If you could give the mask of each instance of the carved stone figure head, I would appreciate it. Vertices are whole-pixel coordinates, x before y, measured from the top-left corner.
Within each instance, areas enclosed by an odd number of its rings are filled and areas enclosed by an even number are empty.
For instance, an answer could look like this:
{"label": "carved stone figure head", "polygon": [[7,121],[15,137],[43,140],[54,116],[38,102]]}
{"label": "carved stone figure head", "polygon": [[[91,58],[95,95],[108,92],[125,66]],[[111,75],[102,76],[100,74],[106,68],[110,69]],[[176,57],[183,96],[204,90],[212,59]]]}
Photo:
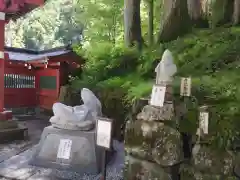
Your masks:
{"label": "carved stone figure head", "polygon": [[87,106],[92,113],[94,117],[98,116],[102,116],[102,107],[101,103],[97,97],[96,97],[92,91],[86,88],[83,88],[81,92],[81,97],[85,106]]}
{"label": "carved stone figure head", "polygon": [[171,52],[167,49],[168,50],[165,50],[162,56],[162,58],[161,60],[155,69],[155,71],[157,74],[156,80],[156,84],[166,83],[167,82],[171,82],[172,80],[173,75],[177,72],[177,68],[175,64],[174,65],[174,60]]}

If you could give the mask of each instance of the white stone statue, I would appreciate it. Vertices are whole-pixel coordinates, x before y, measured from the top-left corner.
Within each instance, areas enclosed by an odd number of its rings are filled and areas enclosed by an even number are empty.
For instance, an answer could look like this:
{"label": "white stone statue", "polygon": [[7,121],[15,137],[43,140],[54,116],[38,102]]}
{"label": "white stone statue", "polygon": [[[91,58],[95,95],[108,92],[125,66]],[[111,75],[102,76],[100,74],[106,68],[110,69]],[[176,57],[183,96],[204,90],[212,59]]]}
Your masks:
{"label": "white stone statue", "polygon": [[102,107],[101,103],[98,99],[94,94],[93,92],[86,88],[83,88],[81,92],[81,97],[84,103],[84,105],[88,107],[92,113],[93,117],[102,116]]}
{"label": "white stone statue", "polygon": [[81,92],[81,97],[83,101],[84,104],[77,106],[71,107],[58,102],[53,104],[53,112],[54,116],[52,117],[51,117],[50,121],[54,127],[57,127],[62,129],[81,130],[89,130],[94,127],[96,120],[97,116],[102,116],[101,105],[100,101],[98,99],[93,93],[93,92],[86,88],[83,88]]}
{"label": "white stone statue", "polygon": [[161,60],[155,69],[156,75],[156,84],[163,84],[171,82],[172,80],[173,75],[177,72],[177,68],[175,64],[174,63],[174,59],[171,52],[167,49],[168,50],[165,50],[162,56],[162,58]]}

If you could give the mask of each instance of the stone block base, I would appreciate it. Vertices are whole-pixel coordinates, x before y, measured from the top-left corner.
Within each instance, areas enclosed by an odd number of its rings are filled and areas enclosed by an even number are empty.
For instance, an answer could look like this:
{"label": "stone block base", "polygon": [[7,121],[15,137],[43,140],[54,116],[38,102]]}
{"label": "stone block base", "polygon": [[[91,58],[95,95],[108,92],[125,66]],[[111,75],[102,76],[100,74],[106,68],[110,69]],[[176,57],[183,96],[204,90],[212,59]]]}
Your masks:
{"label": "stone block base", "polygon": [[2,111],[4,112],[0,112],[0,121],[8,120],[12,119],[12,111]]}
{"label": "stone block base", "polygon": [[47,126],[44,130],[42,134],[41,139],[35,153],[34,153],[32,158],[30,162],[31,165],[54,169],[65,170],[74,172],[78,172],[80,174],[96,174],[100,173],[102,160],[103,149],[96,146],[96,133],[95,129],[90,131],[84,131],[68,130],[55,128],[51,126]]}
{"label": "stone block base", "polygon": [[0,143],[4,143],[16,140],[22,140],[26,138],[28,134],[28,129],[26,127],[20,126],[14,126],[17,124],[10,122],[12,121],[5,121],[8,123],[4,123],[0,121],[0,128],[2,124],[3,126],[4,124],[5,128],[1,128],[0,131]]}

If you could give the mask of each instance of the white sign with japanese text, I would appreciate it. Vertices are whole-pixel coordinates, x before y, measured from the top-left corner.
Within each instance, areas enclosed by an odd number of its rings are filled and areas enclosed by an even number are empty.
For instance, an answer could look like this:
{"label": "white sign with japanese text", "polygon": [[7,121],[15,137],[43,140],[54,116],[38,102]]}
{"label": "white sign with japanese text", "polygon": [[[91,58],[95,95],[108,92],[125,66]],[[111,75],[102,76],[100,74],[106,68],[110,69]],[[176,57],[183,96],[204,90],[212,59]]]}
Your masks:
{"label": "white sign with japanese text", "polygon": [[97,124],[97,145],[105,148],[109,149],[111,145],[111,137],[112,127],[112,123],[111,121],[107,121],[103,119],[98,119]]}
{"label": "white sign with japanese text", "polygon": [[61,139],[60,142],[58,149],[57,158],[64,159],[69,159],[70,157],[72,145],[72,140],[66,139]]}
{"label": "white sign with japanese text", "polygon": [[150,105],[161,107],[163,106],[165,97],[166,90],[166,86],[154,85],[152,91],[150,103]]}

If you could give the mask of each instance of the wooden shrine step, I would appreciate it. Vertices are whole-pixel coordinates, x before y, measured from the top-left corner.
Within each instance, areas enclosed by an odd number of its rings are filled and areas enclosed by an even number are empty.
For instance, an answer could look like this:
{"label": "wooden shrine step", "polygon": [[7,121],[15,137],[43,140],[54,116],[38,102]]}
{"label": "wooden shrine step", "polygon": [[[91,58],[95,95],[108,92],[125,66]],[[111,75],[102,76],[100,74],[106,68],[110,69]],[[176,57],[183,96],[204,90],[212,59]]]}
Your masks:
{"label": "wooden shrine step", "polygon": [[0,143],[5,143],[16,140],[22,140],[26,138],[28,134],[28,130],[27,127],[26,127],[22,125],[18,125],[17,127],[13,128],[4,128],[6,129],[1,128],[0,131]]}

